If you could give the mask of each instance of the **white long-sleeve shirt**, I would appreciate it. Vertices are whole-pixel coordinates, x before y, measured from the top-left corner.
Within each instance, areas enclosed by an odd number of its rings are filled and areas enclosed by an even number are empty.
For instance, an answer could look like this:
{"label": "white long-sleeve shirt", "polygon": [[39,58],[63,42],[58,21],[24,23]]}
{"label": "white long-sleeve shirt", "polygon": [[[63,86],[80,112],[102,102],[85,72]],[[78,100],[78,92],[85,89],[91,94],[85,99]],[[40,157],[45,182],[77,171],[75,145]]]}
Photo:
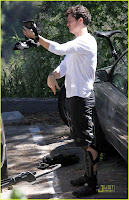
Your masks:
{"label": "white long-sleeve shirt", "polygon": [[50,42],[49,51],[55,54],[60,55],[66,55],[64,59],[61,63],[56,69],[56,71],[60,72],[61,77],[65,76],[66,97],[69,98],[74,96],[78,96],[83,98],[88,97],[93,89],[93,85],[95,78],[95,74],[97,63],[97,44],[95,38],[88,33],[86,35],[80,36],[73,40],[63,44],[55,43],[57,42]]}

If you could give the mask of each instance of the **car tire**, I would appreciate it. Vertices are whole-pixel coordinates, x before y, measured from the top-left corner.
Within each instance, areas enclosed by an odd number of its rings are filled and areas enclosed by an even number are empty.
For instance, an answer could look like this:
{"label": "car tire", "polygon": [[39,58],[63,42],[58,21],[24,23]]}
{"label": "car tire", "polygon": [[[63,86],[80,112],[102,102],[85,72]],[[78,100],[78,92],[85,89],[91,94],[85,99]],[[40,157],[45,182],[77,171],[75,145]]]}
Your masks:
{"label": "car tire", "polygon": [[7,161],[7,153],[5,151],[5,160],[3,165],[1,169],[1,178],[2,180],[8,178],[8,174]]}
{"label": "car tire", "polygon": [[58,107],[59,113],[64,123],[68,126],[69,126],[68,123],[68,116],[67,107],[66,96],[66,92],[65,85],[63,85],[60,91],[60,93],[58,99]]}
{"label": "car tire", "polygon": [[2,168],[1,169],[1,178],[2,180],[8,178],[8,174],[7,165],[7,160],[5,160],[5,161]]}

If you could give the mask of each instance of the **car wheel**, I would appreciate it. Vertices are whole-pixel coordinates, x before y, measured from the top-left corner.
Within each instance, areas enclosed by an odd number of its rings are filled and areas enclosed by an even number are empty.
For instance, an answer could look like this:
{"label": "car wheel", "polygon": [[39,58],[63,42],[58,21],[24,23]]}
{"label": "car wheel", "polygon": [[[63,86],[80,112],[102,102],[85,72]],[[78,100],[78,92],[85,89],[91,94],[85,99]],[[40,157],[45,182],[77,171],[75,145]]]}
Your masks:
{"label": "car wheel", "polygon": [[63,85],[60,91],[60,93],[58,99],[58,109],[61,117],[64,122],[67,126],[69,126],[68,123],[68,114],[67,107],[66,96],[66,92],[65,85]]}
{"label": "car wheel", "polygon": [[6,154],[6,158],[3,165],[1,169],[1,178],[2,180],[8,178],[8,174],[7,163],[7,156]]}

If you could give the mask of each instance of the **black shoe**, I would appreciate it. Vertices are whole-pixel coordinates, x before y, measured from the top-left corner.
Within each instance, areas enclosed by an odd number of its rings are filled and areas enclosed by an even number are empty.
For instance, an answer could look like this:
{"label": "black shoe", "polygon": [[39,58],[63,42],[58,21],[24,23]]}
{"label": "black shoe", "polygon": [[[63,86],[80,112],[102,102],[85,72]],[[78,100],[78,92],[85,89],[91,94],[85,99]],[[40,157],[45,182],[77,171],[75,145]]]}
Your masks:
{"label": "black shoe", "polygon": [[98,192],[98,185],[85,183],[81,188],[77,191],[72,192],[73,195],[77,197],[87,196],[90,195],[94,194]]}
{"label": "black shoe", "polygon": [[70,183],[74,186],[83,186],[88,180],[87,176],[85,175],[82,176],[76,179],[70,181]]}

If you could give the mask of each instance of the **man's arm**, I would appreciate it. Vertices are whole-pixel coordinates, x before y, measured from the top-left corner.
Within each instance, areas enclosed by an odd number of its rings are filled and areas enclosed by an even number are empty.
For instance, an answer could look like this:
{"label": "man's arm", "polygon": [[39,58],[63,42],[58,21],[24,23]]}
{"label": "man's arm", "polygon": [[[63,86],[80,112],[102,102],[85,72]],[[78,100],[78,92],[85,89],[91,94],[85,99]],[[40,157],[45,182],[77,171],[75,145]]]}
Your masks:
{"label": "man's arm", "polygon": [[39,42],[44,48],[48,50],[50,45],[50,41],[46,39],[39,35]]}
{"label": "man's arm", "polygon": [[[78,52],[76,53],[84,54],[85,52],[85,54],[89,53],[89,46],[87,46],[86,41],[85,41],[81,39],[79,39],[79,37],[71,41],[61,44],[58,43],[47,39],[43,37],[40,34],[39,37],[39,42],[44,48],[57,55],[66,55],[74,53]],[[31,38],[35,40],[35,34],[31,28],[31,30],[25,27],[22,28],[24,28],[23,32],[25,33],[23,34],[27,36],[25,37]]]}

